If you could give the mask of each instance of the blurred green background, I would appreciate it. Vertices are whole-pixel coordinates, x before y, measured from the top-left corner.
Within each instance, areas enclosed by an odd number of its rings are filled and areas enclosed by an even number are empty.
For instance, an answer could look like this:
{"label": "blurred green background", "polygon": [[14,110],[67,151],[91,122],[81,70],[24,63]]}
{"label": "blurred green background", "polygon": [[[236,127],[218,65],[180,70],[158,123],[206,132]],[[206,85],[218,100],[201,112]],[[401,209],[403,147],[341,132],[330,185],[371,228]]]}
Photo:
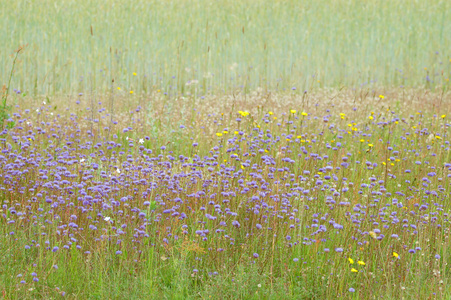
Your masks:
{"label": "blurred green background", "polygon": [[388,86],[416,86],[449,84],[451,44],[451,1],[408,1],[404,0],[382,1],[343,0],[233,1],[198,0],[194,1],[113,1],[84,0],[40,1],[18,0],[3,2],[0,11],[0,68],[0,84],[6,84],[14,51],[20,44],[28,44],[16,67],[12,87],[31,94],[71,94],[90,91],[101,93],[111,88],[121,87],[122,91],[147,92],[151,89],[161,89],[165,91],[186,92],[187,86],[192,90],[194,85],[199,96],[212,90],[229,91],[241,88],[249,90],[258,87],[281,90],[296,87],[298,92],[315,87],[357,87],[370,83]]}

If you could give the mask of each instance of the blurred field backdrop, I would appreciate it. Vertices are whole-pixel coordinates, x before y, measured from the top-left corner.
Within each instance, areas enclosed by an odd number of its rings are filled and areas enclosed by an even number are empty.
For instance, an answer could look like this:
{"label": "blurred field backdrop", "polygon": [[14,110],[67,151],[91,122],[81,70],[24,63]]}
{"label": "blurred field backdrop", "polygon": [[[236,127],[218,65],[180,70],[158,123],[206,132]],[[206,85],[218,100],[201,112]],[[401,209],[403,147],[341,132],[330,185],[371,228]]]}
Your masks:
{"label": "blurred field backdrop", "polygon": [[33,95],[73,94],[88,90],[99,92],[110,88],[113,78],[116,85],[132,89],[136,92],[147,91],[152,87],[169,89],[183,92],[188,81],[198,80],[200,94],[207,94],[209,88],[229,91],[236,88],[252,89],[256,87],[279,89],[297,87],[299,91],[312,87],[356,87],[374,82],[386,86],[422,86],[442,83],[450,77],[451,19],[451,1],[360,1],[356,0],[300,1],[178,1],[98,1],[94,0],[32,1],[3,1],[0,13],[0,69],[0,82],[5,84],[11,65],[10,55],[19,44],[29,44],[29,48],[22,54],[14,75],[12,86]]}

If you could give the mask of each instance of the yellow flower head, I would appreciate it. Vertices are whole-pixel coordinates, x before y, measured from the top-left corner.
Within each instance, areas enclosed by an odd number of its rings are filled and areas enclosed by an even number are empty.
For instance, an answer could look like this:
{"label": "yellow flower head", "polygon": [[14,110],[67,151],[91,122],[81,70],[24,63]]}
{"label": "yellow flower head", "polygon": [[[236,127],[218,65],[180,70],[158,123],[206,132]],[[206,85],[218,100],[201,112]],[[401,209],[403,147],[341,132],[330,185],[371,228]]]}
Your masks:
{"label": "yellow flower head", "polygon": [[296,112],[296,110],[290,110],[290,113],[295,114]]}
{"label": "yellow flower head", "polygon": [[373,144],[368,144],[368,147],[373,147]]}
{"label": "yellow flower head", "polygon": [[354,267],[353,269],[352,267],[351,272],[358,273],[358,269],[357,271]]}
{"label": "yellow flower head", "polygon": [[301,115],[304,116],[308,116],[308,113],[304,112],[302,112]]}
{"label": "yellow flower head", "polygon": [[369,116],[369,119],[372,120],[374,119],[373,116]]}
{"label": "yellow flower head", "polygon": [[398,253],[394,252],[393,251],[393,255],[395,258],[399,258],[399,257]]}
{"label": "yellow flower head", "polygon": [[225,134],[229,134],[227,133],[229,132],[224,130],[223,133]]}
{"label": "yellow flower head", "polygon": [[133,94],[134,92],[135,91],[130,91],[130,94]]}
{"label": "yellow flower head", "polygon": [[442,119],[446,117],[445,113],[444,115],[441,115],[441,117]]}
{"label": "yellow flower head", "polygon": [[380,100],[381,99],[383,99],[386,98],[382,95],[379,95]]}
{"label": "yellow flower head", "polygon": [[138,74],[135,72],[134,71],[133,76],[136,76]]}
{"label": "yellow flower head", "polygon": [[374,231],[370,231],[369,234],[373,239],[376,239],[377,237],[376,233]]}
{"label": "yellow flower head", "polygon": [[234,134],[237,135],[240,133],[238,131],[234,131]]}
{"label": "yellow flower head", "polygon": [[217,136],[220,137],[222,136],[222,133],[216,133]]}
{"label": "yellow flower head", "polygon": [[351,264],[355,263],[354,262],[352,258],[348,258],[349,263]]}
{"label": "yellow flower head", "polygon": [[273,112],[271,111],[268,112],[269,115],[273,115]]}
{"label": "yellow flower head", "polygon": [[241,116],[245,117],[250,114],[248,113],[250,112],[244,111],[240,111],[238,112]]}
{"label": "yellow flower head", "polygon": [[365,264],[366,263],[362,261],[358,261],[359,266],[360,265],[363,265],[364,267]]}
{"label": "yellow flower head", "polygon": [[119,90],[121,90],[121,88],[119,87],[116,88]]}

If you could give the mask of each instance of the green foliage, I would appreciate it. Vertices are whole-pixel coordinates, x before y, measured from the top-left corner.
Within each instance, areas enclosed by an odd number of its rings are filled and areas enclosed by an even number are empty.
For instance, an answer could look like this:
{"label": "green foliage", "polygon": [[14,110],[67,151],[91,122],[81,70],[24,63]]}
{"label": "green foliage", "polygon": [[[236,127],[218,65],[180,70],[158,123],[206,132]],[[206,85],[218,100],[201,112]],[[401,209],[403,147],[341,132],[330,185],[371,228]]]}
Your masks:
{"label": "green foliage", "polygon": [[[11,105],[8,105],[7,102],[8,97],[14,70],[19,53],[25,48],[25,46],[21,46],[16,50],[15,51],[15,55],[12,64],[11,69],[9,73],[8,84],[7,86],[4,85],[2,89],[2,97],[0,109],[0,129],[3,130],[4,126],[4,122],[9,118],[11,109]],[[16,123],[12,121],[7,123],[7,128],[10,129],[14,127]]]}
{"label": "green foliage", "polygon": [[[434,86],[449,78],[451,41],[448,37],[451,30],[451,2],[440,0],[416,1],[387,1],[331,0],[319,2],[315,0],[294,0],[270,2],[262,0],[236,1],[191,0],[187,1],[138,1],[128,2],[85,0],[80,1],[66,0],[57,2],[46,0],[37,2],[19,1],[4,1],[0,15],[3,26],[0,35],[0,66],[6,65],[10,45],[25,42],[31,43],[15,76],[15,85],[37,94],[71,94],[80,92],[109,90],[113,79],[115,86],[122,88],[122,94],[132,90],[138,93],[161,89],[172,95],[178,93],[207,94],[209,89],[232,92],[241,85],[246,92],[258,86],[276,89],[297,87],[298,92],[312,87],[343,86],[356,87],[371,81],[387,86]],[[7,71],[0,72],[0,82],[4,81]],[[186,84],[197,79],[197,84]]]}

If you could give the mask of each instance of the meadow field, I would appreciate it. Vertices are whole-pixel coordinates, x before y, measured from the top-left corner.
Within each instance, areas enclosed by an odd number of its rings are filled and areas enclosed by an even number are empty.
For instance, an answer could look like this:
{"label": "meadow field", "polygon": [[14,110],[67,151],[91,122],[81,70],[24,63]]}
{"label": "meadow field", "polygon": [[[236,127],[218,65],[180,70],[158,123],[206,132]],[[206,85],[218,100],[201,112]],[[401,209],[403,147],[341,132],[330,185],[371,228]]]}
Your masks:
{"label": "meadow field", "polygon": [[445,1],[251,1],[49,1],[19,1],[3,3],[0,10],[0,82],[2,86],[0,111],[0,295],[4,299],[422,299],[451,299],[450,277],[451,169],[451,82],[451,2]]}

